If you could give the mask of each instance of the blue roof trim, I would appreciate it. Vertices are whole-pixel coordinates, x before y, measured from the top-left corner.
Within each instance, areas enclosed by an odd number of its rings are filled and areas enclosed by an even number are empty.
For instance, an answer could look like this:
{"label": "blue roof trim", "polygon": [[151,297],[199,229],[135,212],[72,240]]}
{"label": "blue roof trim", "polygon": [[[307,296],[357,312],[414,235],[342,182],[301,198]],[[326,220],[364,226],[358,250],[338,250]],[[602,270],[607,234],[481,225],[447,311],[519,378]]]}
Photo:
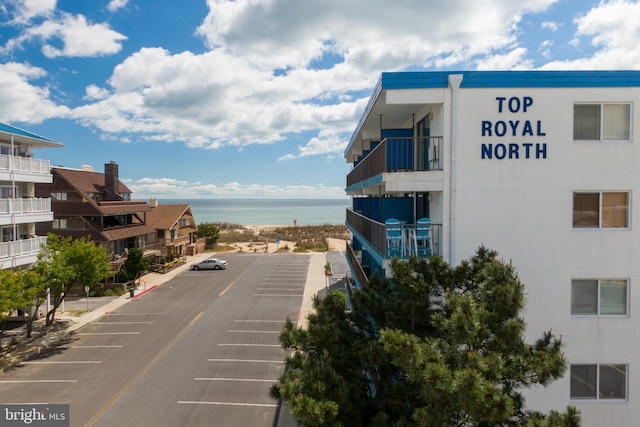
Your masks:
{"label": "blue roof trim", "polygon": [[377,184],[382,183],[382,173],[381,173],[362,181],[357,183],[350,186],[345,189],[345,191],[352,191],[368,187]]}
{"label": "blue roof trim", "polygon": [[18,136],[28,137],[29,138],[46,142],[57,142],[52,140],[22,129],[12,126],[0,123],[0,132],[11,134]]}
{"label": "blue roof trim", "polygon": [[457,71],[435,72],[405,72],[383,73],[381,77],[382,89],[448,88],[448,76],[454,74],[463,74],[461,88],[523,88],[569,88],[592,87],[627,87],[640,86],[640,71],[634,70],[611,70],[609,71]]}
{"label": "blue roof trim", "polygon": [[640,71],[634,70],[612,70],[582,71],[447,71],[429,72],[425,71],[407,72],[383,72],[375,87],[344,152],[345,156],[349,151],[357,135],[383,89],[415,89],[448,88],[448,77],[453,74],[463,74],[461,88],[577,88],[600,87],[633,87],[640,86]]}

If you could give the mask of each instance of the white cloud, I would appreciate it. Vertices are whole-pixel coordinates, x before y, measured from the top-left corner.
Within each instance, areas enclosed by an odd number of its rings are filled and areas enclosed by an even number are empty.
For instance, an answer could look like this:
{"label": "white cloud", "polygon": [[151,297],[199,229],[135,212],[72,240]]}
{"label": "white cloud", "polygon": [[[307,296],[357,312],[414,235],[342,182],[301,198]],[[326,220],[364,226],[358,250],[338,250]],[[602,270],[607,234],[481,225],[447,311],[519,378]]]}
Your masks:
{"label": "white cloud", "polygon": [[114,12],[127,6],[128,0],[111,0],[107,6],[107,10],[111,11],[109,12]]}
{"label": "white cloud", "polygon": [[[42,53],[51,59],[59,56],[70,57],[86,57],[115,54],[123,48],[121,42],[127,39],[127,37],[115,31],[111,30],[107,24],[97,24],[89,23],[83,15],[74,15],[62,13],[59,19],[45,21],[37,26],[29,28],[26,33],[29,38],[37,38],[43,41]],[[58,48],[51,44],[51,40],[62,43],[63,48]]]}
{"label": "white cloud", "polygon": [[220,185],[196,183],[191,183],[181,180],[177,180],[170,178],[145,178],[138,180],[121,179],[131,189],[136,199],[162,198],[187,198],[191,199],[198,198],[260,198],[266,195],[270,198],[281,199],[311,198],[316,199],[324,198],[329,199],[344,198],[344,187],[330,187],[319,184],[314,186],[308,185],[292,185],[282,186],[255,184],[243,184],[236,182],[231,182]]}
{"label": "white cloud", "polygon": [[640,16],[640,2],[627,0],[611,0],[607,2],[602,1],[584,15],[576,19],[577,28],[576,37],[572,43],[576,46],[584,43],[584,39],[588,39],[590,45],[598,50],[590,57],[585,57],[574,60],[557,61],[547,64],[542,68],[549,69],[640,69],[640,44],[636,41],[640,40],[640,20],[628,18],[634,16]]}
{"label": "white cloud", "polygon": [[107,90],[99,87],[95,85],[90,85],[85,88],[85,94],[84,99],[89,100],[98,100],[106,98],[110,94]]}
{"label": "white cloud", "polygon": [[50,100],[50,93],[46,86],[41,87],[32,84],[31,81],[37,80],[46,76],[46,72],[40,68],[13,62],[0,64],[0,104],[7,108],[0,108],[0,122],[7,122],[38,123],[48,118],[65,116],[70,109],[63,106],[59,106]]}
{"label": "white cloud", "polygon": [[11,22],[17,24],[24,24],[36,17],[47,17],[52,15],[56,8],[57,0],[10,0],[6,3],[13,11],[13,18]]}
{"label": "white cloud", "polygon": [[556,23],[558,22],[548,21],[544,21],[541,25],[542,28],[551,30],[552,31],[557,31],[559,27],[561,24]]}

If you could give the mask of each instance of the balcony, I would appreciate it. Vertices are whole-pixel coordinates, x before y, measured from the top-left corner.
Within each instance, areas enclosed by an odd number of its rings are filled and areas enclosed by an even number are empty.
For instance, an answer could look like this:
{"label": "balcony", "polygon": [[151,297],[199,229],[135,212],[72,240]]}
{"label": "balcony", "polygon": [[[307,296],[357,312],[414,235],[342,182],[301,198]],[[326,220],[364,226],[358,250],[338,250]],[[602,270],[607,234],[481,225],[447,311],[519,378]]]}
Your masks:
{"label": "balcony", "polygon": [[28,176],[33,177],[41,176],[41,179],[37,179],[33,182],[51,182],[52,180],[50,169],[50,163],[48,160],[36,159],[30,157],[26,157],[6,155],[0,155],[0,180],[3,174],[8,174],[12,172],[16,175],[22,175],[23,177],[17,180],[23,180],[28,183],[32,181],[25,178],[23,178]]}
{"label": "balcony", "polygon": [[365,182],[386,172],[442,171],[441,152],[444,137],[409,137],[407,138],[386,138],[371,150],[354,168],[347,176],[347,188]]}
{"label": "balcony", "polygon": [[51,209],[51,200],[48,198],[21,198],[17,199],[0,199],[0,225],[16,224],[23,223],[33,223],[51,221],[53,220],[53,213]]}
{"label": "balcony", "polygon": [[33,238],[17,240],[0,243],[0,267],[4,269],[35,262],[37,256],[41,249],[42,245],[46,244],[47,238],[45,237],[35,237]]}
{"label": "balcony", "polygon": [[[372,220],[348,208],[346,221],[349,228],[358,233],[378,254],[381,259],[388,259],[387,232],[385,224],[377,221]],[[433,249],[432,255],[442,255],[441,240],[442,224],[431,224],[430,233]],[[407,259],[411,254],[415,254],[414,245],[409,241],[403,239],[398,256],[403,259]],[[410,235],[411,231],[416,229],[416,224],[403,224],[403,229]]]}

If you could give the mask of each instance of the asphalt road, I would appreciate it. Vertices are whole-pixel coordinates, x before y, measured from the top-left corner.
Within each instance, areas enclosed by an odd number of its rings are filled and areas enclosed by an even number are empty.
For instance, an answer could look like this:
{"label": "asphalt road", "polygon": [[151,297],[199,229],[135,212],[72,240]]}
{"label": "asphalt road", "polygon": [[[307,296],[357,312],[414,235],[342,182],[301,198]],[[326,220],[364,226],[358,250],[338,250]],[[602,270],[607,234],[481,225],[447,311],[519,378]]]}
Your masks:
{"label": "asphalt road", "polygon": [[229,268],[219,271],[188,271],[75,332],[71,340],[40,359],[31,361],[15,369],[0,374],[0,403],[70,404],[71,426],[243,426],[274,427],[278,414],[278,403],[269,397],[268,390],[283,369],[284,351],[277,342],[284,318],[298,319],[310,256],[295,254],[228,254]]}

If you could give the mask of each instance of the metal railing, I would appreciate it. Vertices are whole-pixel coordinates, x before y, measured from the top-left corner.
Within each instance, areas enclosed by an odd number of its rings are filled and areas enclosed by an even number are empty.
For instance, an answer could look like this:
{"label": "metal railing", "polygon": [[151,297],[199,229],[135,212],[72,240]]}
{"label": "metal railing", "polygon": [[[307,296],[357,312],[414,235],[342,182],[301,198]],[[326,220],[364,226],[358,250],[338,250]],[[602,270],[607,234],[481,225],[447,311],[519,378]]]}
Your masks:
{"label": "metal railing", "polygon": [[11,171],[32,173],[39,174],[50,174],[50,161],[48,160],[37,159],[29,157],[14,156],[8,155],[0,155],[0,171]]}
{"label": "metal railing", "polygon": [[407,137],[403,138],[386,138],[361,160],[347,176],[347,187],[361,182],[385,172],[396,172],[442,170],[441,153],[443,142],[443,137]]}
{"label": "metal railing", "polygon": [[42,245],[46,243],[47,237],[39,236],[28,239],[23,239],[0,243],[0,258],[6,258],[39,253],[41,249]]}
{"label": "metal railing", "polygon": [[347,243],[347,250],[346,252],[347,258],[352,268],[352,272],[356,280],[361,288],[366,288],[369,283],[367,275],[363,269],[360,261],[356,255],[351,245]]}
{"label": "metal railing", "polygon": [[[347,209],[346,220],[349,225],[357,232],[384,258],[388,258],[387,251],[387,236],[385,224],[371,219],[350,209]],[[432,255],[441,255],[442,247],[441,243],[442,229],[442,225],[431,223],[430,234],[433,252]],[[400,251],[408,256],[412,252],[410,245]],[[404,228],[415,228],[415,224],[405,224]]]}
{"label": "metal railing", "polygon": [[51,212],[51,198],[16,198],[14,199],[0,199],[0,214],[18,214],[41,213],[46,213]]}

